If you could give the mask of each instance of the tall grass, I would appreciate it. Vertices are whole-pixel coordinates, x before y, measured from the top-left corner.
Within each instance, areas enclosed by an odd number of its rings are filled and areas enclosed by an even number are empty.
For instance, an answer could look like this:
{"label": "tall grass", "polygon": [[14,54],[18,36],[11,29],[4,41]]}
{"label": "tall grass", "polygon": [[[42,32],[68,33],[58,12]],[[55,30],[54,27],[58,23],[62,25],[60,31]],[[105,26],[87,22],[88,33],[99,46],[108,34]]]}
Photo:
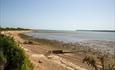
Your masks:
{"label": "tall grass", "polygon": [[12,37],[7,36],[0,34],[0,70],[33,70],[33,66],[31,62],[29,60],[27,56],[26,57],[24,52],[15,41]]}
{"label": "tall grass", "polygon": [[92,55],[89,56],[88,54],[83,60],[83,63],[86,63],[91,66],[96,70],[115,70],[115,63],[114,59],[113,59],[109,57],[107,56],[109,55],[101,54],[102,55],[99,54],[98,56]]}

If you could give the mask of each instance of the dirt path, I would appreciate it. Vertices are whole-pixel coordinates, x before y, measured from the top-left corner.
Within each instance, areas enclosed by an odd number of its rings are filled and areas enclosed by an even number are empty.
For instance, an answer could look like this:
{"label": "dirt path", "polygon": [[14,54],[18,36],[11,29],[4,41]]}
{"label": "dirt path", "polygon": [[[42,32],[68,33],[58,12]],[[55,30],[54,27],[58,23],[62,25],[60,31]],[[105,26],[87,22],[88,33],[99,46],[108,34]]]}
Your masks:
{"label": "dirt path", "polygon": [[[70,61],[73,60],[74,62],[74,59],[68,58],[66,54],[66,56],[62,55],[64,56],[60,55],[61,56],[57,55],[51,55],[48,57],[47,58],[44,54],[49,50],[50,50],[52,49],[47,47],[49,46],[38,44],[40,45],[30,44],[26,44],[22,43],[26,40],[23,40],[23,39],[19,37],[19,33],[27,32],[29,31],[8,31],[10,32],[6,32],[6,34],[9,34],[14,37],[17,42],[21,44],[22,48],[24,49],[26,53],[29,57],[29,58],[34,65],[35,66],[34,70],[90,70],[85,68],[87,68],[87,66],[83,67],[84,65],[83,66],[79,65],[79,64],[79,60],[78,59],[78,63],[76,62],[75,64],[72,62]],[[78,64],[78,65],[76,65],[76,63]]]}

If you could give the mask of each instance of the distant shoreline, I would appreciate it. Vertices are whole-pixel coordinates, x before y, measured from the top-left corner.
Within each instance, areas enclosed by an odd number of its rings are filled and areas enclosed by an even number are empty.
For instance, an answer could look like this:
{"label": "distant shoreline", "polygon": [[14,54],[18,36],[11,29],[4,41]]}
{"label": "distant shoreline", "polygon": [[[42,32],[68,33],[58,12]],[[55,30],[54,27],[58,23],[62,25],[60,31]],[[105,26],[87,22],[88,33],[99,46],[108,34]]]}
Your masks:
{"label": "distant shoreline", "polygon": [[82,31],[93,32],[115,32],[115,30],[75,30],[78,31]]}

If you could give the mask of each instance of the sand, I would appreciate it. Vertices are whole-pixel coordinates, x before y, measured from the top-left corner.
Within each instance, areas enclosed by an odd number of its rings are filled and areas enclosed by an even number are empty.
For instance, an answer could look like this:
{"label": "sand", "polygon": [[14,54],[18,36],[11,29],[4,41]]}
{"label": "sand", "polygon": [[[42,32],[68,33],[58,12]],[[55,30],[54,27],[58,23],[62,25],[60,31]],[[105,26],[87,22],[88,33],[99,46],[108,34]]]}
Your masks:
{"label": "sand", "polygon": [[[90,68],[92,67],[88,67],[87,64],[83,64],[82,62],[82,58],[77,55],[76,56],[72,54],[59,54],[61,55],[52,54],[48,56],[46,56],[44,55],[48,52],[46,51],[52,50],[52,48],[50,48],[46,45],[40,44],[24,44],[24,41],[26,41],[19,36],[20,33],[28,32],[30,31],[7,31],[5,32],[4,33],[4,34],[9,35],[13,37],[14,37],[14,39],[21,45],[19,46],[23,48],[26,53],[26,54],[29,58],[30,60],[34,65],[34,70],[94,70]],[[76,57],[73,57],[74,56]]]}

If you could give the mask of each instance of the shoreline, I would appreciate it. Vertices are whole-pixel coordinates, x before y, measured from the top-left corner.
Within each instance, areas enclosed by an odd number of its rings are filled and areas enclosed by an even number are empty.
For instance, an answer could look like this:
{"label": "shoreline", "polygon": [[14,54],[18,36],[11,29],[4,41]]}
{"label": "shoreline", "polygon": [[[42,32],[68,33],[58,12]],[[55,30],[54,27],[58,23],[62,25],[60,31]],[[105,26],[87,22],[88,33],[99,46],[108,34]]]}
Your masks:
{"label": "shoreline", "polygon": [[[99,63],[97,57],[101,57],[105,58],[106,56],[107,61],[106,61],[105,65],[108,65],[106,63],[111,63],[109,64],[114,63],[115,63],[113,57],[114,59],[115,55],[114,53],[112,54],[109,53],[104,51],[102,52],[101,50],[92,48],[90,47],[84,46],[78,43],[74,44],[70,43],[65,43],[62,41],[52,40],[44,39],[40,39],[36,38],[38,39],[31,37],[33,36],[29,36],[25,35],[27,37],[31,38],[31,39],[40,43],[42,40],[43,44],[45,44],[51,47],[52,45],[50,44],[53,44],[53,48],[54,46],[57,50],[57,46],[59,50],[61,48],[58,46],[62,46],[61,49],[64,50],[65,50],[65,47],[67,52],[67,50],[74,53],[70,53],[70,55],[74,55],[72,54],[77,55],[75,54],[80,55],[77,57],[82,57],[82,60],[85,56],[88,57],[86,56],[91,56],[92,58],[92,55],[95,60],[96,58],[97,64],[100,68],[100,61]],[[66,58],[64,54],[64,56],[62,55],[60,55],[65,58]],[[50,45],[48,45],[49,42]],[[59,45],[54,45],[57,44]],[[70,48],[71,47],[73,48]]]}
{"label": "shoreline", "polygon": [[[46,55],[47,51],[54,50],[54,48],[48,46],[37,42],[36,44],[34,40],[34,43],[26,43],[24,42],[29,40],[20,37],[19,34],[26,32],[29,32],[27,31],[7,31],[3,33],[7,34],[5,35],[9,35],[13,37],[25,52],[26,54],[34,65],[34,70],[75,70],[73,69],[82,70],[87,70],[86,66],[85,65],[81,67],[78,65],[76,65],[67,60],[66,59],[59,56],[55,54],[53,56],[53,54],[46,56],[45,53]],[[63,63],[62,60],[59,59],[63,59]],[[70,63],[72,64],[69,64]]]}
{"label": "shoreline", "polygon": [[[78,70],[91,70],[92,67],[87,65],[86,63],[82,63],[82,59],[86,56],[91,56],[96,57],[97,56],[102,53],[98,52],[97,54],[97,51],[92,50],[86,47],[81,48],[81,45],[79,44],[77,44],[77,48],[75,48],[74,47],[75,45],[71,44],[73,43],[65,44],[63,42],[59,42],[55,40],[54,41],[46,40],[40,39],[42,40],[35,39],[29,36],[26,36],[26,34],[23,38],[19,35],[22,34],[22,36],[24,32],[15,32],[14,30],[14,33],[10,32],[18,41],[20,43],[27,54],[32,62],[33,62],[35,66],[35,70],[39,70],[38,69],[42,70],[46,69],[44,70],[54,70],[53,68],[62,68],[59,70],[71,70],[71,65],[74,70],[74,68],[76,69],[78,68]],[[57,55],[59,54],[56,54],[50,55],[49,54],[48,59],[45,54],[48,52],[46,51],[56,50],[58,49],[61,49],[67,52],[68,51],[72,51],[72,53],[66,53]],[[111,63],[113,61],[110,56],[109,58],[108,56],[107,60],[107,64],[108,62]],[[98,60],[97,64],[98,65],[100,66],[100,62]],[[68,47],[72,46],[73,46],[73,47],[72,49],[68,48]],[[64,61],[59,60],[60,59],[62,59],[63,57]],[[72,63],[72,65],[67,64],[69,63]],[[69,67],[70,67],[70,69],[66,69]],[[64,48],[61,48],[63,47],[64,45]],[[97,59],[95,58],[96,60],[97,62]],[[62,47],[58,47],[61,46],[62,46]],[[43,63],[38,63],[41,62]],[[110,55],[109,53],[108,55]],[[59,61],[57,61],[58,59]],[[53,67],[52,66],[53,63]],[[80,65],[80,69],[79,67]],[[77,68],[75,68],[76,66]],[[77,49],[77,52],[76,50]]]}
{"label": "shoreline", "polygon": [[[72,51],[72,53],[71,53],[71,50],[69,48],[68,49],[66,47],[65,48],[59,48],[58,46],[56,47],[56,45],[58,45],[60,42],[57,41],[44,40],[42,39],[38,41],[38,39],[35,39],[29,36],[23,35],[23,34],[20,34],[24,36],[24,38],[25,40],[28,40],[33,42],[33,44],[36,44],[36,41],[37,41],[37,44],[38,44],[43,47],[44,49],[47,50],[47,51],[44,51],[41,53],[46,56],[45,57],[47,57],[48,58],[48,60],[51,60],[52,61],[53,60],[53,62],[56,62],[56,64],[58,64],[65,67],[64,68],[67,68],[67,69],[60,69],[60,70],[74,70],[74,69],[77,69],[77,70],[90,70],[92,68],[86,64],[82,63],[82,60],[84,57],[83,54],[81,55],[81,53],[78,53],[77,55],[75,54],[75,55],[73,53],[76,53],[76,51]],[[62,49],[64,52],[69,52],[69,53],[63,53],[63,54],[60,54],[58,55],[58,54],[49,54],[47,55],[47,53],[48,51],[59,50]],[[76,57],[73,58],[70,58],[73,57],[73,55],[76,56]],[[81,59],[76,59],[76,57],[79,58],[80,57]],[[48,46],[44,48],[43,46],[45,45],[45,46]],[[63,61],[59,59],[63,59]],[[58,43],[55,45],[55,43]],[[68,44],[65,44],[65,45],[68,45]],[[69,55],[72,55],[71,57]],[[77,52],[79,52],[78,50]],[[51,68],[51,70],[53,69]],[[57,70],[59,70],[58,68]],[[21,38],[23,38],[21,37]],[[25,37],[27,37],[25,38]],[[49,43],[49,42],[51,42]],[[54,44],[52,45],[52,44]],[[69,57],[69,59],[68,58]],[[73,60],[73,59],[75,59]],[[76,64],[77,63],[77,65]],[[56,67],[54,66],[54,67]],[[54,45],[55,45],[55,46]],[[41,49],[41,48],[40,48]],[[66,49],[65,48],[66,48]],[[84,52],[83,52],[84,53]],[[75,60],[75,61],[74,61]],[[71,64],[70,63],[71,63]],[[51,66],[52,67],[52,66]],[[72,67],[72,68],[71,67]],[[69,68],[69,69],[68,69]]]}
{"label": "shoreline", "polygon": [[44,44],[48,44],[49,46],[49,43],[51,47],[52,45],[56,47],[54,48],[60,49],[58,48],[63,49],[70,49],[75,51],[76,49],[81,50],[77,48],[79,48],[87,50],[85,49],[90,50],[97,52],[96,51],[105,54],[103,53],[107,54],[108,53],[113,55],[115,51],[114,48],[115,50],[115,42],[113,41],[106,41],[94,40],[90,40],[77,42],[73,43],[75,42],[71,43],[73,42],[66,42],[55,40],[44,39],[38,38],[34,38],[34,36],[25,35],[26,34],[21,34],[23,38],[24,35],[25,37],[26,38],[27,37],[28,39],[28,37],[32,39],[33,40],[37,41]]}

